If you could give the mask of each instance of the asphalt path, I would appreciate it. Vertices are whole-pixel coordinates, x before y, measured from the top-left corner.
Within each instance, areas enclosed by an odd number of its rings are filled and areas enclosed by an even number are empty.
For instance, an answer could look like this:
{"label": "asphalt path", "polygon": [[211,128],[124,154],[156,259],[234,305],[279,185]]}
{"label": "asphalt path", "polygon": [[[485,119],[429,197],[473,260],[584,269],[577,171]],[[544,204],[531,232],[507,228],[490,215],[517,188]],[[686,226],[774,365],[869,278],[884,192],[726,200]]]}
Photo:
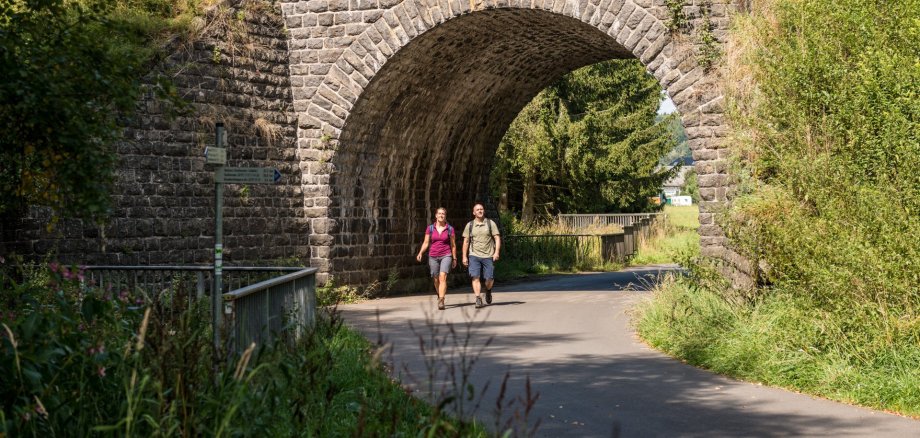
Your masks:
{"label": "asphalt path", "polygon": [[[418,396],[437,402],[459,392],[465,395],[446,405],[458,415],[475,417],[494,430],[510,425],[536,427],[536,435],[556,437],[753,436],[920,437],[920,421],[768,387],[732,380],[682,363],[644,345],[630,326],[629,312],[639,300],[646,299],[657,276],[674,267],[658,266],[607,273],[564,275],[508,285],[495,285],[493,305],[476,310],[470,287],[448,291],[447,310],[437,311],[435,293],[375,300],[339,307],[346,322],[383,347],[381,357],[395,375]],[[531,397],[526,395],[529,378]],[[524,407],[536,398],[530,410]]]}

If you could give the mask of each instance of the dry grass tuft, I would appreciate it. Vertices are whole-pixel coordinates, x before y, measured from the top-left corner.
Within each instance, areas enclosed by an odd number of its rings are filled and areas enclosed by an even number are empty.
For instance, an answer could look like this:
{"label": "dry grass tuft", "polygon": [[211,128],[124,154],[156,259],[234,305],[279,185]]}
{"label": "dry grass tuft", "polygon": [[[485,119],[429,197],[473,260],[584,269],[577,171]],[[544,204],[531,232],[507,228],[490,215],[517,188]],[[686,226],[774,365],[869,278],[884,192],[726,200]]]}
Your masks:
{"label": "dry grass tuft", "polygon": [[254,125],[261,138],[266,142],[266,146],[272,147],[274,143],[282,138],[281,127],[271,122],[264,118],[260,117],[255,120]]}

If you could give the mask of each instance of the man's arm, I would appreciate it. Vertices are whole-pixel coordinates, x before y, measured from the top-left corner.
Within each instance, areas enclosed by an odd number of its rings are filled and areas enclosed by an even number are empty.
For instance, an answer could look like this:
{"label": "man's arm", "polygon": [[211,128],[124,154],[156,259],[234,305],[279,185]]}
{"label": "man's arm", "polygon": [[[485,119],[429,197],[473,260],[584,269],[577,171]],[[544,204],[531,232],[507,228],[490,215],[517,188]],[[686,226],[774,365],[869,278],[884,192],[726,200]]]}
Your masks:
{"label": "man's arm", "polygon": [[492,237],[494,237],[495,248],[493,256],[493,261],[498,261],[500,257],[499,257],[501,246],[501,238],[499,234],[496,234]]}
{"label": "man's arm", "polygon": [[462,252],[463,258],[463,264],[464,266],[468,266],[469,262],[468,258],[469,244],[469,239],[468,237],[464,237]]}

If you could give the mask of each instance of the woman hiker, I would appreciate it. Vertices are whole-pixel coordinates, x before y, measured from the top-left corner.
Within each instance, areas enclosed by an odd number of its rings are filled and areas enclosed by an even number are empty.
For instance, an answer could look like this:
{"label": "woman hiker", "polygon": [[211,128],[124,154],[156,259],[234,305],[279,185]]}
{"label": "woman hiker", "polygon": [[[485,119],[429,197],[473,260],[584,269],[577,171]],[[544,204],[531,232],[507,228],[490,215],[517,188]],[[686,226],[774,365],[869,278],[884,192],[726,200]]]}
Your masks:
{"label": "woman hiker", "polygon": [[451,268],[456,268],[457,264],[456,249],[456,239],[453,227],[446,222],[447,209],[440,207],[436,211],[436,221],[427,227],[421,248],[416,258],[418,262],[422,261],[423,253],[430,247],[428,261],[433,283],[438,295],[438,310],[445,310],[445,298],[447,287],[447,275]]}

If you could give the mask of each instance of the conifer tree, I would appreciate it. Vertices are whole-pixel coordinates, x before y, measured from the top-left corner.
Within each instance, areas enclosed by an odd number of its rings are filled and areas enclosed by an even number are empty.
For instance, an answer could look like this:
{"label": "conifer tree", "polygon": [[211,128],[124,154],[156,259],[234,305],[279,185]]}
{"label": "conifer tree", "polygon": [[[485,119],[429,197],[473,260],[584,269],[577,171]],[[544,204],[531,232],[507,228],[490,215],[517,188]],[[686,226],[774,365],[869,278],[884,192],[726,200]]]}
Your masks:
{"label": "conifer tree", "polygon": [[493,178],[499,197],[520,197],[520,205],[510,199],[505,205],[520,206],[522,221],[531,222],[537,204],[544,206],[547,213],[618,212],[646,211],[652,208],[648,198],[657,194],[662,184],[674,172],[660,169],[657,160],[673,148],[675,141],[669,130],[670,119],[655,122],[661,94],[661,87],[637,60],[612,60],[586,67],[569,74],[537,95],[522,111],[512,124],[500,145]]}

